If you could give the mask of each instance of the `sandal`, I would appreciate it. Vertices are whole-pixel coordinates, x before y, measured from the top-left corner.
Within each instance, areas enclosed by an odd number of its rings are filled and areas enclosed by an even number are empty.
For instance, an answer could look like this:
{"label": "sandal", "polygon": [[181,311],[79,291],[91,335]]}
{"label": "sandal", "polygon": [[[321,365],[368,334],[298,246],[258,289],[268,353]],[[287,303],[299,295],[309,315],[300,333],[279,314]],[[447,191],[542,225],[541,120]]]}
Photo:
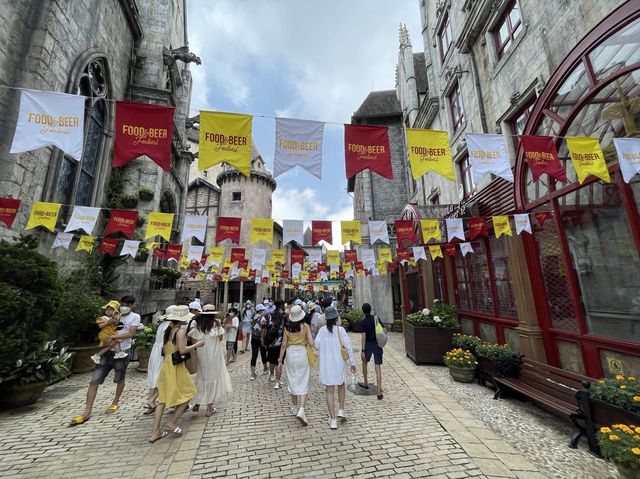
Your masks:
{"label": "sandal", "polygon": [[109,406],[105,412],[110,414],[113,413],[117,412],[119,408],[119,405],[117,404],[111,404],[113,405]]}
{"label": "sandal", "polygon": [[217,409],[215,408],[208,408],[205,415],[206,417],[210,417],[214,414],[216,413]]}
{"label": "sandal", "polygon": [[191,410],[195,413],[199,411],[200,406],[201,405],[197,404],[196,405],[195,404]]}
{"label": "sandal", "polygon": [[382,400],[383,398],[383,394],[378,394],[377,397],[378,400]]}
{"label": "sandal", "polygon": [[150,415],[155,413],[156,407],[148,406],[150,405],[146,405],[144,406],[145,412],[144,410],[143,415]]}
{"label": "sandal", "polygon": [[175,434],[177,436],[181,436],[183,431],[182,430],[179,426],[176,426],[173,430],[169,429],[166,429],[164,432],[168,434],[171,433]]}
{"label": "sandal", "polygon": [[149,439],[148,442],[152,444],[165,437],[169,434],[167,431],[162,431],[161,435],[153,440]]}
{"label": "sandal", "polygon": [[85,418],[84,416],[78,416],[74,418],[68,423],[68,427],[72,427],[78,425],[83,424],[88,421],[90,417]]}
{"label": "sandal", "polygon": [[364,384],[360,382],[357,382],[358,386],[364,389],[368,389],[369,387],[369,386]]}

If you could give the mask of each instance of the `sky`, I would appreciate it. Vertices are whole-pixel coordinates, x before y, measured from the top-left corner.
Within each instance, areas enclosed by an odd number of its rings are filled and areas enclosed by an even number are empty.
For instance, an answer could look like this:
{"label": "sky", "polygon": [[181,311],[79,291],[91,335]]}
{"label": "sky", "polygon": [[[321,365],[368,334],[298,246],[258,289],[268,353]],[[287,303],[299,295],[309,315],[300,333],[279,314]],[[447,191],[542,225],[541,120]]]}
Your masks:
{"label": "sky", "polygon": [[395,89],[399,23],[407,24],[415,53],[423,50],[420,32],[419,0],[329,0],[313,2],[309,0],[187,0],[189,42],[191,51],[202,58],[203,65],[191,65],[193,80],[191,108],[253,114],[253,139],[269,170],[273,171],[275,131],[274,117],[300,118],[328,122],[325,127],[323,150],[323,176],[322,181],[298,167],[277,177],[277,188],[274,193],[272,218],[277,219],[320,219],[353,220],[352,198],[347,194],[343,145],[343,123],[350,123],[351,116],[371,91]]}

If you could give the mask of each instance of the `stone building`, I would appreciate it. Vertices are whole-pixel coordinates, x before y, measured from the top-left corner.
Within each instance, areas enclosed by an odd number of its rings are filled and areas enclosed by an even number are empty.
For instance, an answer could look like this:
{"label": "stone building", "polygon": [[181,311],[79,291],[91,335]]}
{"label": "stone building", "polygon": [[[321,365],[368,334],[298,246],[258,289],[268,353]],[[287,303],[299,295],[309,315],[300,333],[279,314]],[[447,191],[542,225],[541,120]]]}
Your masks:
{"label": "stone building", "polygon": [[[74,205],[109,207],[107,203],[114,174],[121,176],[120,193],[135,202],[141,188],[153,191],[152,200],[138,202],[136,208],[143,217],[152,211],[175,212],[174,228],[176,236],[185,207],[189,166],[193,158],[187,147],[185,123],[189,108],[191,92],[190,62],[200,63],[200,59],[189,52],[186,21],[186,0],[88,0],[69,2],[43,1],[36,2],[4,2],[0,10],[0,39],[5,47],[0,53],[0,78],[3,86],[16,87],[80,94],[86,96],[85,140],[82,159],[77,163],[53,146],[15,155],[8,154],[15,127],[20,97],[19,90],[0,87],[0,127],[7,133],[0,138],[0,191],[2,196],[20,199],[24,202],[12,230],[0,229],[0,237],[16,237],[25,225],[32,201],[46,201],[64,203],[56,230],[62,231]],[[116,171],[111,168],[115,101],[123,99],[175,107],[174,130],[170,172],[165,172],[147,157],[141,157]],[[132,261],[121,268],[118,290],[136,295],[141,314],[151,313],[175,300],[173,293],[150,291],[149,272],[158,260],[154,258],[142,263]],[[40,248],[42,252],[55,258],[64,270],[81,261],[72,244],[70,250],[50,249],[54,234],[37,232],[41,240]],[[94,234],[100,236],[104,225],[98,225]],[[138,230],[136,236],[141,237],[144,230]]]}

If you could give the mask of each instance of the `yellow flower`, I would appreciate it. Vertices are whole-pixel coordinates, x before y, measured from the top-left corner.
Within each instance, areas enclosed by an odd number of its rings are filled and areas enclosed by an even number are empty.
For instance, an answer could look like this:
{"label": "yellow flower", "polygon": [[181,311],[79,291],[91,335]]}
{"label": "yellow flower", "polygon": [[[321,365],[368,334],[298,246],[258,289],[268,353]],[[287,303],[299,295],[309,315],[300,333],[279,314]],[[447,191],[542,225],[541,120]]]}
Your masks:
{"label": "yellow flower", "polygon": [[601,433],[610,433],[611,431],[611,429],[607,427],[602,427],[600,430]]}
{"label": "yellow flower", "polygon": [[635,433],[640,434],[640,427],[636,427],[635,429]]}
{"label": "yellow flower", "polygon": [[605,381],[603,380],[599,380],[598,383],[600,384],[604,384]]}
{"label": "yellow flower", "polygon": [[640,402],[640,396],[634,396],[633,399],[635,401]]}
{"label": "yellow flower", "polygon": [[615,378],[616,380],[621,381],[625,379],[624,376],[620,375],[616,375]]}
{"label": "yellow flower", "polygon": [[626,379],[629,381],[634,381],[637,379],[633,376],[630,376]]}
{"label": "yellow flower", "polygon": [[621,384],[620,389],[626,389],[627,386],[626,385],[622,385]]}
{"label": "yellow flower", "polygon": [[618,441],[620,439],[617,435],[613,434],[609,436],[609,440],[614,441]]}
{"label": "yellow flower", "polygon": [[640,448],[638,447],[636,447],[631,449],[631,452],[636,455],[640,455]]}
{"label": "yellow flower", "polygon": [[479,363],[476,361],[473,363],[476,365]]}

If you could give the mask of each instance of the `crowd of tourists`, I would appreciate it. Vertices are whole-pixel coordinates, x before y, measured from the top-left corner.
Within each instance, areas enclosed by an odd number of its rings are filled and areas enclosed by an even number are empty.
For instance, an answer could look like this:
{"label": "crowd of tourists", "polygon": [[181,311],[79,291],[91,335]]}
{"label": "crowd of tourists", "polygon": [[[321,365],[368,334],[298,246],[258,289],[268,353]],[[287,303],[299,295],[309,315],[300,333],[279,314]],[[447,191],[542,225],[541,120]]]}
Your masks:
{"label": "crowd of tourists", "polygon": [[[262,364],[261,373],[276,390],[282,389],[285,383],[291,398],[290,413],[305,427],[308,423],[305,410],[309,388],[310,369],[317,366],[319,381],[325,391],[329,427],[333,429],[348,419],[345,407],[346,384],[349,371],[355,376],[357,362],[351,342],[342,324],[335,301],[331,298],[305,302],[300,299],[286,302],[265,299],[257,305],[248,300],[241,309],[230,307],[225,313],[216,310],[215,306],[194,301],[187,305],[171,305],[158,319],[155,342],[149,356],[148,369],[149,392],[144,414],[154,415],[153,427],[148,439],[152,443],[170,434],[181,435],[179,420],[188,409],[197,414],[202,407],[207,418],[216,413],[215,403],[220,397],[233,392],[227,367],[236,360],[238,354],[251,353],[249,381],[256,382],[259,378],[256,368],[259,356]],[[104,315],[95,320],[100,331],[101,349],[93,358],[97,365],[91,377],[84,412],[70,421],[71,427],[90,420],[98,388],[113,369],[116,394],[106,413],[115,413],[119,408],[119,401],[124,388],[127,367],[130,360],[131,341],[140,325],[140,316],[132,311],[135,301],[130,295],[118,301],[112,300],[104,306]],[[376,375],[377,398],[382,399],[381,368],[384,343],[386,339],[379,321],[372,313],[370,304],[361,306],[365,315],[360,343],[363,380],[357,384],[363,389],[369,389],[367,365],[373,355]],[[162,418],[166,408],[174,408],[170,419],[162,428]],[[337,410],[335,402],[336,391],[338,396]]]}

